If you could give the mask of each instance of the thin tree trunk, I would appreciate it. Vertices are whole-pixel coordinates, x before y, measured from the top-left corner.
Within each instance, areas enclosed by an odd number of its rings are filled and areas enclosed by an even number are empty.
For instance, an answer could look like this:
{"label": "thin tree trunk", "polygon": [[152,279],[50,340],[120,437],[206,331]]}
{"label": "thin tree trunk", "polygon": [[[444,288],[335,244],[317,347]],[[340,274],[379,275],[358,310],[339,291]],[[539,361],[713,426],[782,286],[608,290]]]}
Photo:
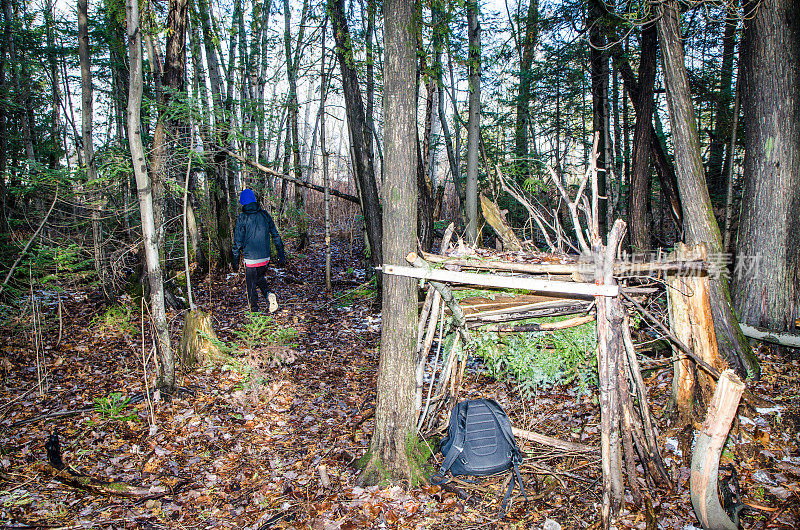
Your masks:
{"label": "thin tree trunk", "polygon": [[634,252],[647,252],[651,249],[650,220],[648,216],[648,205],[650,201],[650,163],[652,116],[654,108],[653,93],[656,72],[657,50],[657,30],[655,24],[650,24],[642,28],[641,45],[641,52],[639,64],[639,85],[634,136],[633,169],[629,191],[629,221],[631,246]]}
{"label": "thin tree trunk", "polygon": [[[79,55],[81,75],[82,101],[81,111],[82,123],[81,127],[82,135],[82,144],[88,182],[96,184],[97,175],[96,175],[93,145],[93,98],[91,64],[89,52],[88,21],[88,0],[78,0],[78,35]],[[101,200],[98,196],[91,209],[94,262],[96,272],[105,296],[107,297],[105,267],[105,257],[102,232],[102,225],[100,219],[101,207]]]}
{"label": "thin tree trunk", "polygon": [[533,62],[535,49],[538,38],[538,21],[539,17],[538,6],[538,0],[530,0],[526,19],[525,36],[521,46],[520,55],[519,90],[516,103],[515,139],[515,153],[519,175],[522,179],[527,178],[528,165],[527,161],[528,155],[528,133],[530,121],[529,110],[529,103],[531,96],[532,74],[531,69]]}
{"label": "thin tree trunk", "polygon": [[164,303],[163,281],[158,253],[153,212],[152,190],[148,173],[140,126],[141,119],[140,114],[143,88],[142,77],[141,35],[139,27],[139,15],[138,2],[134,0],[126,0],[126,15],[129,44],[130,85],[127,114],[127,124],[133,168],[137,183],[147,274],[150,286],[150,310],[156,334],[159,365],[158,387],[163,391],[170,393],[174,391],[175,383],[174,357],[171,348]]}
{"label": "thin tree trunk", "polygon": [[220,254],[217,264],[218,269],[226,269],[232,262],[232,223],[229,211],[230,195],[228,188],[229,181],[226,177],[227,165],[227,156],[215,147],[228,145],[228,123],[222,102],[222,84],[218,59],[211,29],[211,16],[207,0],[198,0],[198,14],[201,24],[211,89],[214,119],[213,136],[213,145],[209,146],[213,151],[211,190],[211,194],[216,220],[216,237],[218,249]]}
{"label": "thin tree trunk", "polygon": [[723,170],[723,153],[731,135],[731,113],[733,62],[735,51],[737,26],[739,18],[736,12],[736,2],[729,2],[723,38],[722,61],[720,75],[720,83],[714,116],[716,120],[713,134],[709,148],[707,182],[710,196],[714,204],[722,204],[725,194],[725,179],[726,175]]}
{"label": "thin tree trunk", "polygon": [[[605,49],[606,42],[601,30],[604,17],[604,11],[601,0],[589,0],[589,10],[587,22],[589,37],[589,57],[591,81],[591,90],[593,114],[592,137],[598,134],[597,159],[595,163],[598,170],[598,193],[602,201],[607,201],[608,162],[607,156],[607,133],[606,129],[607,119],[608,81],[608,59]],[[602,203],[598,211],[600,233],[604,238],[607,231],[608,220],[606,204]]]}
{"label": "thin tree trunk", "polygon": [[336,44],[336,54],[341,72],[347,119],[352,149],[354,153],[354,173],[359,191],[373,266],[383,264],[382,249],[382,224],[379,197],[374,168],[374,158],[371,148],[370,131],[367,125],[361,93],[353,59],[352,43],[344,12],[344,0],[327,0]]}
{"label": "thin tree trunk", "polygon": [[324,222],[325,226],[324,230],[325,262],[325,277],[326,291],[332,292],[331,275],[331,228],[330,205],[330,186],[328,169],[329,157],[326,145],[326,122],[325,117],[326,113],[327,83],[325,66],[326,48],[327,17],[323,23],[321,35],[320,98],[320,144],[322,155],[322,162],[324,193]]}
{"label": "thin tree trunk", "polygon": [[[721,235],[712,210],[701,158],[700,143],[685,64],[679,28],[679,8],[677,0],[670,0],[657,6],[658,14],[658,34],[662,57],[671,128],[674,140],[676,166],[678,170],[678,183],[682,201],[686,243],[693,245],[704,242],[708,247],[709,255],[721,255],[723,250]],[[727,275],[720,275],[710,281],[710,290],[714,320],[719,346],[727,361],[742,375],[758,376],[759,370],[758,361],[742,333],[732,307]]]}
{"label": "thin tree trunk", "polygon": [[8,89],[6,77],[6,67],[8,63],[8,55],[11,44],[12,34],[12,24],[13,20],[11,16],[10,0],[2,0],[3,32],[2,41],[0,41],[0,92],[3,96],[0,100],[0,232],[7,233],[8,229],[8,219],[7,204],[8,200],[6,182],[6,175],[8,167],[8,132],[9,104]]}
{"label": "thin tree trunk", "polygon": [[469,45],[468,61],[469,73],[469,108],[468,129],[466,196],[466,209],[467,217],[466,238],[470,244],[474,244],[478,242],[477,223],[478,168],[480,135],[480,108],[481,86],[481,43],[478,4],[477,0],[467,0],[468,37]]}

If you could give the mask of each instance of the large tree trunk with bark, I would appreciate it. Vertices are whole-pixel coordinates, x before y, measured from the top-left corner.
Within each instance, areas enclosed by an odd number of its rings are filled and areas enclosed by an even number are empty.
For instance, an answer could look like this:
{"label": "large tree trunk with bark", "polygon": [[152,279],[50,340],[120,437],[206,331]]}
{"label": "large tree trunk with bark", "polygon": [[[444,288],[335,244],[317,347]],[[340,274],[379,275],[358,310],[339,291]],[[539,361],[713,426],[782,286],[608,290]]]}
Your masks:
{"label": "large tree trunk with bark", "polygon": [[133,168],[137,184],[147,275],[150,287],[150,308],[157,341],[157,351],[160,368],[158,379],[158,387],[167,393],[175,390],[175,364],[170,342],[164,303],[163,279],[159,260],[154,221],[152,190],[146,164],[146,160],[140,127],[143,84],[142,79],[141,35],[139,25],[139,15],[138,2],[134,0],[126,0],[127,31],[129,42],[130,84],[127,113],[127,127]]}
{"label": "large tree trunk with bark", "polygon": [[356,181],[359,191],[371,254],[371,262],[375,267],[383,262],[381,241],[382,235],[382,224],[379,197],[374,167],[374,158],[371,147],[371,132],[368,126],[353,58],[354,51],[344,11],[344,0],[327,0],[336,44],[335,51],[340,67],[347,120],[354,161]]}
{"label": "large tree trunk with bark", "polygon": [[[385,58],[384,66],[385,170],[383,186],[384,222],[384,255],[387,263],[399,265],[416,246],[416,204],[417,192],[414,180],[408,176],[416,174],[417,157],[416,148],[417,114],[415,82],[415,49],[413,3],[402,0],[386,0],[384,4]],[[383,282],[383,320],[374,430],[367,462],[361,477],[362,484],[374,484],[383,480],[410,484],[412,479],[413,451],[416,439],[414,419],[415,409],[414,353],[416,346],[417,312],[417,281],[411,278],[388,275]]]}
{"label": "large tree trunk with bark", "polygon": [[745,130],[744,134],[745,152],[743,175],[743,192],[737,249],[739,264],[737,268],[735,296],[737,310],[743,323],[779,331],[794,329],[796,320],[800,315],[800,45],[800,3],[794,0],[765,0],[745,4],[745,28],[742,49],[742,102]]}
{"label": "large tree trunk with bark", "polygon": [[637,99],[634,138],[633,168],[629,191],[629,219],[631,246],[634,252],[648,252],[651,248],[651,241],[648,214],[648,204],[650,196],[650,163],[652,116],[654,108],[653,93],[656,71],[657,49],[657,32],[655,24],[649,24],[642,29],[639,71],[639,87]]}
{"label": "large tree trunk with bark", "polygon": [[[713,212],[706,184],[696,119],[686,70],[679,26],[679,3],[675,0],[670,0],[657,6],[658,16],[658,34],[662,57],[671,128],[674,140],[678,183],[682,203],[686,243],[693,245],[704,242],[708,247],[709,255],[721,255],[723,251],[720,231]],[[757,376],[759,372],[758,361],[742,333],[736,316],[733,311],[726,271],[710,280],[710,294],[719,349],[733,368],[743,375]]]}
{"label": "large tree trunk with bark", "polygon": [[466,237],[469,243],[473,244],[477,242],[478,236],[477,230],[478,172],[478,166],[480,142],[480,108],[481,86],[481,45],[479,17],[479,8],[477,0],[467,0],[468,37],[469,45],[468,61],[469,71],[469,105],[467,159],[466,174],[466,212],[467,216]]}

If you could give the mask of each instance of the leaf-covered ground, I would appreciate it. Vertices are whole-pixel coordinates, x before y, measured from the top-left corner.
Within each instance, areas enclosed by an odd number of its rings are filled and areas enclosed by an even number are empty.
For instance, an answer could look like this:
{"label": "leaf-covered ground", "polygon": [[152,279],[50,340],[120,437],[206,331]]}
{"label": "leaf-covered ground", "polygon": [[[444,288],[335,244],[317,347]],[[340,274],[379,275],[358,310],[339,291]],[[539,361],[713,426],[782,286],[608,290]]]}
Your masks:
{"label": "leaf-covered ground", "polygon": [[[0,407],[0,522],[12,528],[374,528],[543,528],[590,528],[599,528],[600,474],[598,461],[519,441],[529,458],[523,470],[531,502],[516,498],[505,518],[497,516],[505,477],[451,487],[425,486],[406,491],[398,487],[359,488],[353,461],[365,452],[371,434],[381,315],[352,289],[364,280],[343,248],[336,248],[333,295],[324,294],[321,251],[291,258],[286,270],[272,272],[281,307],[274,317],[274,329],[294,328],[298,332],[293,363],[275,362],[271,348],[254,345],[233,362],[206,366],[178,375],[183,392],[169,400],[156,401],[152,417],[146,400],[108,412],[115,396],[135,396],[144,393],[139,308],[132,303],[108,317],[108,308],[83,291],[64,294],[62,341],[55,306],[42,303],[40,318],[34,319],[29,302],[3,314]],[[723,460],[736,468],[745,508],[743,526],[750,528],[796,528],[800,526],[800,357],[762,351],[763,379],[748,388],[775,404],[758,410],[742,406]],[[464,397],[492,396],[506,408],[515,426],[594,446],[599,445],[597,401],[567,386],[539,391],[533,399],[523,399],[511,382],[493,382],[474,367],[465,381]],[[628,502],[618,521],[618,528],[687,528],[698,524],[690,506],[687,438],[670,426],[665,410],[671,383],[669,364],[646,375],[662,443],[673,479],[672,489],[654,489],[651,510]],[[243,274],[213,275],[194,288],[201,308],[213,311],[214,326],[222,341],[239,344],[247,321]],[[58,481],[47,461],[45,443],[52,433],[59,433],[65,463],[84,475],[148,489],[151,494],[136,498],[77,490]],[[181,334],[182,313],[172,311],[170,324],[175,346]],[[34,320],[42,337],[37,354]],[[150,351],[150,334],[145,330],[145,353]],[[323,487],[321,471],[329,477],[330,487]]]}

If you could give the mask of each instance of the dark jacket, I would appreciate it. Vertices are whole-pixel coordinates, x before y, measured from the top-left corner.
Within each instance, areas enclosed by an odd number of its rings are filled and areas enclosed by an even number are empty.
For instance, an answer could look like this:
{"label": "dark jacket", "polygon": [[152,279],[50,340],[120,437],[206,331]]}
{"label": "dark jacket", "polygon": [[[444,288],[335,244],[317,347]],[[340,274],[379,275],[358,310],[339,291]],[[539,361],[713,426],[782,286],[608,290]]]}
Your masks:
{"label": "dark jacket", "polygon": [[277,250],[279,264],[285,262],[284,246],[282,240],[270,215],[259,207],[258,203],[254,202],[242,206],[242,210],[237,219],[235,230],[233,250],[234,258],[234,263],[238,263],[240,254],[247,259],[269,258],[271,254],[270,249],[270,236]]}

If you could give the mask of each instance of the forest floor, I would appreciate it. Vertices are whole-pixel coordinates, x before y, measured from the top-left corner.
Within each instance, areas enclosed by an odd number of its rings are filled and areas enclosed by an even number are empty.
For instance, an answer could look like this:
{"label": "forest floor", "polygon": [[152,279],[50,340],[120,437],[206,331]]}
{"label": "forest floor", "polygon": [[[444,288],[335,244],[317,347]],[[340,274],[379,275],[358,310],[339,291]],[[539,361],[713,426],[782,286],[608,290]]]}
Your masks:
{"label": "forest floor", "polygon": [[[335,293],[324,293],[322,245],[316,239],[309,256],[291,256],[286,270],[271,271],[281,308],[273,316],[274,330],[293,328],[298,332],[293,362],[275,363],[272,349],[253,343],[238,360],[178,373],[182,392],[170,399],[157,401],[151,417],[147,401],[115,407],[115,397],[144,393],[139,308],[131,302],[112,319],[107,307],[83,290],[64,293],[62,340],[57,344],[59,323],[53,305],[40,315],[41,347],[36,354],[30,303],[3,313],[0,366],[0,523],[12,528],[312,528],[316,530],[374,528],[598,528],[601,497],[599,460],[555,453],[550,448],[519,440],[530,461],[545,465],[549,471],[527,465],[522,469],[531,502],[516,498],[503,519],[498,513],[503,477],[447,489],[428,485],[406,491],[398,487],[360,487],[353,461],[366,451],[372,429],[381,316],[352,286],[362,281],[343,245],[337,247],[334,262]],[[741,512],[745,528],[799,528],[800,521],[800,357],[762,351],[763,378],[747,387],[775,405],[758,409],[742,406],[723,460],[736,466],[743,502],[751,507]],[[522,398],[512,382],[496,382],[473,368],[465,380],[462,398],[493,397],[505,407],[515,426],[598,447],[598,401],[567,385],[539,391],[529,399]],[[636,507],[630,498],[618,519],[617,528],[689,529],[698,525],[689,500],[689,449],[665,412],[671,381],[671,367],[669,363],[645,375],[663,448],[673,478],[672,489],[654,489],[650,508]],[[243,273],[212,276],[194,288],[200,308],[213,311],[214,328],[223,342],[240,343],[247,319]],[[80,473],[101,480],[122,482],[141,488],[139,498],[77,489],[61,482],[47,460],[45,444],[52,433],[58,433],[65,463]],[[170,312],[173,345],[179,344],[183,312]],[[325,466],[331,485],[325,489],[320,480],[319,466]]]}

